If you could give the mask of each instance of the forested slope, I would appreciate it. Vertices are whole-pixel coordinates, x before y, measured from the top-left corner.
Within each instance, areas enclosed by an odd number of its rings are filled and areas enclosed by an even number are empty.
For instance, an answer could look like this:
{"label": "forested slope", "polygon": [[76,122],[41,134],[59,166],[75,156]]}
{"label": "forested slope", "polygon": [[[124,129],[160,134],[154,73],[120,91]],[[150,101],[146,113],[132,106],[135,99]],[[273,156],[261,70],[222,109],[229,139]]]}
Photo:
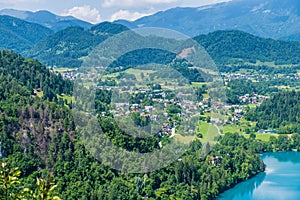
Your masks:
{"label": "forested slope", "polygon": [[299,127],[300,119],[300,93],[295,91],[285,92],[283,91],[272,95],[270,99],[265,100],[261,105],[247,115],[248,120],[257,121],[257,127],[263,129],[273,128],[277,128],[282,133],[289,133],[300,132],[300,125]]}
{"label": "forested slope", "polygon": [[[55,96],[62,93],[71,94],[72,83],[50,72],[42,65],[36,61],[24,58],[16,54],[6,51],[0,51],[0,80],[0,86],[0,120],[1,162],[6,162],[11,167],[19,167],[22,172],[21,178],[26,187],[33,188],[36,177],[44,177],[48,174],[52,174],[57,184],[57,188],[53,191],[53,195],[57,195],[64,199],[141,199],[145,197],[152,199],[164,199],[170,197],[188,199],[213,199],[221,192],[235,184],[252,176],[263,170],[264,166],[255,152],[264,151],[267,147],[256,142],[254,146],[251,141],[236,135],[226,135],[219,145],[211,149],[211,154],[205,158],[202,153],[202,144],[197,140],[192,143],[188,151],[182,157],[182,161],[176,161],[164,169],[144,174],[126,174],[110,169],[91,156],[83,144],[75,128],[70,109],[72,105],[59,100],[55,97],[51,98],[47,95],[46,86]],[[136,145],[141,145],[146,141],[139,141],[126,136],[115,126],[112,118],[99,118],[99,122],[111,139],[115,141],[123,141],[117,143],[123,148],[130,148],[134,151],[138,150]],[[211,161],[211,155],[222,156],[222,161],[215,166]],[[41,87],[45,95],[40,97],[33,92],[36,87]],[[96,100],[103,104],[107,103],[103,95],[109,95],[105,93]],[[209,151],[210,146],[205,144],[206,150]],[[149,147],[154,144],[148,142]]]}
{"label": "forested slope", "polygon": [[286,41],[270,39],[263,38],[252,35],[241,31],[233,30],[231,31],[218,31],[205,35],[201,35],[194,38],[197,41],[204,47],[214,60],[218,64],[242,64],[246,62],[256,63],[256,61],[267,62],[274,62],[278,65],[287,64],[300,64],[299,52],[300,54],[300,42],[296,41]]}

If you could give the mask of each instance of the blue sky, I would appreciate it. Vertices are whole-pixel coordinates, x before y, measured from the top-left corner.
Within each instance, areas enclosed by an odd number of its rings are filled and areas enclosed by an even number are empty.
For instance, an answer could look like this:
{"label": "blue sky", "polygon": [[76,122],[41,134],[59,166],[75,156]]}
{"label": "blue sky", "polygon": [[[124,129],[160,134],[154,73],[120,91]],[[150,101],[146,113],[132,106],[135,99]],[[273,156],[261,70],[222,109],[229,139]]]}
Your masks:
{"label": "blue sky", "polygon": [[56,14],[61,15],[72,15],[76,17],[93,23],[97,23],[103,21],[112,21],[117,19],[121,19],[134,20],[140,17],[154,13],[161,10],[165,10],[169,8],[176,7],[194,7],[226,1],[230,0],[0,0],[0,9],[8,8],[12,8],[22,10],[28,10],[32,11],[43,10],[48,10]]}

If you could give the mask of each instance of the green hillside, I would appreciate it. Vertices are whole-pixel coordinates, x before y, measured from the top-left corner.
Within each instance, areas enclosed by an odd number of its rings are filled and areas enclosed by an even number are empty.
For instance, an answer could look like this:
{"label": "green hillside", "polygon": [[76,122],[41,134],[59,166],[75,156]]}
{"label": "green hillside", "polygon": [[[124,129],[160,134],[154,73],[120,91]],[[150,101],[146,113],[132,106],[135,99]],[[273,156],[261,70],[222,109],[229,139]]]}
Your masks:
{"label": "green hillside", "polygon": [[195,40],[199,42],[207,51],[211,56],[217,64],[242,64],[248,62],[254,64],[258,61],[263,62],[275,62],[274,65],[293,64],[300,64],[300,58],[299,56],[300,52],[300,42],[294,41],[285,41],[270,39],[261,38],[241,31],[236,31],[217,31],[206,35],[202,35],[195,37]]}
{"label": "green hillside", "polygon": [[[294,41],[285,41],[262,38],[240,31],[217,31],[206,35],[201,35],[194,38],[200,44],[204,47],[216,63],[218,65],[267,65],[271,66],[282,65],[298,65],[300,62],[300,42]],[[79,67],[82,61],[81,60],[91,52],[96,46],[109,37],[124,31],[128,30],[128,28],[124,26],[106,22],[95,26],[88,30],[78,27],[71,27],[56,33],[37,43],[30,51],[26,52],[26,55],[38,59],[44,64],[53,66],[54,65],[62,67]],[[145,55],[141,57],[155,57],[155,53],[152,55],[145,51]]]}
{"label": "green hillside", "polygon": [[0,16],[0,49],[7,49],[15,51],[20,53],[31,48],[35,43],[45,38],[54,32],[52,30],[37,24],[31,23],[21,20],[20,19],[8,16]]}
{"label": "green hillside", "polygon": [[103,22],[93,27],[89,30],[84,30],[84,28],[78,27],[70,27],[58,32],[35,44],[33,48],[29,51],[24,54],[26,55],[35,58],[41,61],[45,65],[65,67],[79,67],[83,61],[81,59],[86,56],[98,45],[103,41],[109,37],[116,34],[129,29],[124,26],[107,22]]}

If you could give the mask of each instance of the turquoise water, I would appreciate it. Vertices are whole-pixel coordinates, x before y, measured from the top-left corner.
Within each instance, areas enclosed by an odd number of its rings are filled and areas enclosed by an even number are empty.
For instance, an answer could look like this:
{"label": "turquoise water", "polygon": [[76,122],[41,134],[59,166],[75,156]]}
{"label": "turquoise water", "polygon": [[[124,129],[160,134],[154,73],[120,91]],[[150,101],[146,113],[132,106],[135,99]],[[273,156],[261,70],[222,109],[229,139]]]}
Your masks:
{"label": "turquoise water", "polygon": [[266,171],[249,180],[239,184],[233,188],[221,194],[218,200],[300,200],[300,152],[285,152],[283,153],[267,153],[261,156],[263,160],[266,165]]}

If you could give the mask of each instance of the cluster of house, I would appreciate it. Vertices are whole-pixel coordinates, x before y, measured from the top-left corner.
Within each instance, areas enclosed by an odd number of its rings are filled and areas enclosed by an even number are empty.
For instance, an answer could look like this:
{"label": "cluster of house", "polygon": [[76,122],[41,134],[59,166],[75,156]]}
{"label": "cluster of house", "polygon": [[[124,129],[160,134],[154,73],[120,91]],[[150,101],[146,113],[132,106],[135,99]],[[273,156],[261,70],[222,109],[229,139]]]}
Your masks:
{"label": "cluster of house", "polygon": [[265,99],[269,98],[268,96],[260,95],[259,95],[255,93],[253,94],[246,94],[242,96],[239,97],[240,102],[243,103],[247,103],[258,104],[262,103]]}
{"label": "cluster of house", "polygon": [[75,80],[77,76],[78,75],[76,70],[70,70],[66,71],[65,70],[62,74],[61,72],[62,77],[65,79]]}
{"label": "cluster of house", "polygon": [[173,105],[179,105],[181,109],[181,112],[175,114],[183,120],[187,121],[197,114],[199,114],[199,106],[202,105],[204,108],[208,108],[208,99],[205,99],[201,105],[200,103],[190,100],[192,95],[193,94],[180,92],[176,93],[176,98],[171,99],[166,97],[168,93],[162,89],[157,89],[153,90],[146,88],[127,88],[129,90],[119,91],[123,93],[128,93],[132,95],[140,93],[145,94],[145,96],[153,101],[154,105],[143,106],[137,103],[132,104],[128,102],[118,102],[114,103],[114,108],[109,111],[115,116],[127,116],[133,113],[139,113],[143,117],[149,117],[153,121],[165,120],[162,126],[162,134],[166,134],[173,138],[175,133],[176,121],[170,117],[167,111],[168,106]]}
{"label": "cluster of house", "polygon": [[274,134],[278,133],[277,130],[259,130],[258,133],[267,134]]}
{"label": "cluster of house", "polygon": [[204,98],[199,104],[200,108],[205,112],[207,112],[211,111],[210,106],[209,105],[211,100],[209,99],[211,98]]}
{"label": "cluster of house", "polygon": [[229,81],[239,79],[254,80],[254,79],[265,78],[268,76],[263,74],[254,75],[246,74],[234,73],[236,74],[230,73],[225,73],[227,74],[223,74],[223,77],[225,81],[225,85],[227,85]]}

